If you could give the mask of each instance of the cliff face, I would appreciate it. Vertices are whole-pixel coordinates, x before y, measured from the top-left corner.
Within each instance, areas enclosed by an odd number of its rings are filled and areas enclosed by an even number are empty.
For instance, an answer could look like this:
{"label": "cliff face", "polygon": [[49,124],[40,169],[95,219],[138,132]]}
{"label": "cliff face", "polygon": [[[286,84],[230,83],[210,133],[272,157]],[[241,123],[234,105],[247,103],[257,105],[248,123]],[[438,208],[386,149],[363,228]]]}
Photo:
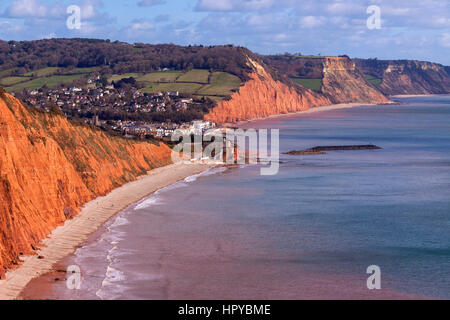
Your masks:
{"label": "cliff face", "polygon": [[[314,64],[309,65],[315,68],[321,68],[313,72],[323,75],[321,91],[317,92],[296,84],[290,86],[285,83],[275,80],[263,66],[250,58],[249,62],[254,71],[250,75],[251,80],[244,83],[237,92],[232,95],[231,100],[221,102],[206,115],[204,119],[220,123],[227,123],[265,117],[272,115],[303,111],[314,107],[338,103],[386,103],[391,102],[380,91],[367,81],[365,77],[356,69],[354,63],[348,58],[342,57],[313,58]],[[277,62],[283,66],[282,70],[288,68],[285,63]],[[318,61],[321,61],[319,66]]]}
{"label": "cliff face", "polygon": [[244,83],[237,92],[232,95],[231,100],[221,102],[205,116],[205,120],[221,123],[230,123],[238,121],[266,117],[271,115],[282,114],[306,110],[312,107],[330,104],[330,100],[313,91],[306,88],[294,85],[290,87],[284,83],[274,80],[272,76],[258,63],[253,60],[249,59],[254,71],[250,75],[250,80]]}
{"label": "cliff face", "polygon": [[322,86],[318,92],[325,96],[333,103],[386,103],[390,101],[380,92],[378,88],[371,84],[361,72],[356,67],[354,62],[346,56],[332,57],[315,57],[283,55],[277,56],[266,56],[262,58],[266,63],[292,78],[313,79],[322,79]]}
{"label": "cliff face", "polygon": [[450,93],[450,68],[440,64],[428,62],[411,60],[393,60],[355,59],[356,64],[358,69],[365,74],[382,79],[378,87],[385,95],[408,94],[441,94]]}
{"label": "cliff face", "polygon": [[354,102],[359,103],[370,103],[381,104],[391,102],[376,87],[367,81],[364,75],[357,70],[353,61],[346,57],[327,57],[323,59],[323,75],[321,93],[330,99],[334,103],[350,103]]}
{"label": "cliff face", "polygon": [[32,253],[40,241],[48,235],[52,229],[78,213],[83,204],[127,182],[135,179],[150,169],[170,163],[170,149],[164,145],[156,145],[144,142],[140,143],[107,136],[101,131],[83,126],[72,125],[62,116],[34,111],[26,108],[15,98],[7,94],[0,94],[0,276],[4,276],[5,269],[18,264],[20,255]]}

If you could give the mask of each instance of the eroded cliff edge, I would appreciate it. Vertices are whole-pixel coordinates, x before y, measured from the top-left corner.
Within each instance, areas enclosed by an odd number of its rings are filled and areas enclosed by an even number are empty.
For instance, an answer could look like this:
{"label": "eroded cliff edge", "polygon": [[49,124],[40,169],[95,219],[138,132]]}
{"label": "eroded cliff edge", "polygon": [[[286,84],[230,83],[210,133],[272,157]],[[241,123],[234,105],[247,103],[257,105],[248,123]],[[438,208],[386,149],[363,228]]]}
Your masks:
{"label": "eroded cliff edge", "polygon": [[4,277],[5,271],[18,264],[20,255],[32,254],[40,241],[44,238],[57,226],[78,213],[83,204],[99,196],[104,195],[113,189],[142,175],[153,168],[171,163],[170,150],[164,143],[159,145],[146,142],[129,141],[121,138],[108,136],[100,130],[70,123],[64,116],[42,112],[24,107],[17,99],[7,93],[0,93],[0,276]]}

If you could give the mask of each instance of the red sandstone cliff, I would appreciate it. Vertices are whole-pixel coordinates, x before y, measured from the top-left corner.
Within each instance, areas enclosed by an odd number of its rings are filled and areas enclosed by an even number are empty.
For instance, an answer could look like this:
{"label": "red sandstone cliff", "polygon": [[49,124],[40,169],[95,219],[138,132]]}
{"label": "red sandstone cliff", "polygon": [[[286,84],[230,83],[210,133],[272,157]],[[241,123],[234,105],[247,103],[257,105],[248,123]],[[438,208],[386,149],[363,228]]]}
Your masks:
{"label": "red sandstone cliff", "polygon": [[32,253],[38,243],[50,233],[53,229],[78,212],[83,204],[99,196],[104,195],[116,187],[135,179],[153,168],[170,163],[170,149],[164,144],[158,145],[142,142],[136,142],[108,136],[99,130],[70,124],[64,116],[33,111],[26,108],[15,98],[3,92],[0,96],[0,252],[0,276],[4,276],[5,269],[18,264],[20,255]]}
{"label": "red sandstone cliff", "polygon": [[210,111],[205,117],[206,120],[221,123],[229,123],[244,120],[266,117],[272,115],[301,111],[317,106],[331,104],[329,99],[313,91],[303,87],[294,85],[290,87],[284,83],[275,80],[258,62],[248,59],[254,70],[250,75],[251,79],[243,84],[238,91],[232,95],[231,100],[219,102],[217,106]]}

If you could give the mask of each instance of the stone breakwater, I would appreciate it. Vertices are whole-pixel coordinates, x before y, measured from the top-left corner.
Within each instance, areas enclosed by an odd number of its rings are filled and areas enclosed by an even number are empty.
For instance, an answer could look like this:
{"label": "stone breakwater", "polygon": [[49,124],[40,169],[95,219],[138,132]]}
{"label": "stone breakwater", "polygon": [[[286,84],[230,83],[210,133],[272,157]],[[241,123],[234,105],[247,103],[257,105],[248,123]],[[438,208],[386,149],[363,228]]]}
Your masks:
{"label": "stone breakwater", "polygon": [[375,145],[346,145],[344,146],[319,146],[311,148],[304,150],[294,150],[287,152],[283,153],[285,154],[292,155],[310,155],[321,154],[325,154],[327,153],[323,151],[339,151],[362,150],[374,150],[383,149]]}

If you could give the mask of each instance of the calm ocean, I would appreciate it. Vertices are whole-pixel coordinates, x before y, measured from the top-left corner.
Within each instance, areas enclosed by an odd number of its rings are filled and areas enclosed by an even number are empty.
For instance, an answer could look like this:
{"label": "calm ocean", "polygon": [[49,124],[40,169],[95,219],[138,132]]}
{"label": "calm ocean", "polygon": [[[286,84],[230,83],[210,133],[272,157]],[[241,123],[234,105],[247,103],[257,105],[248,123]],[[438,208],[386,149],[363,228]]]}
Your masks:
{"label": "calm ocean", "polygon": [[[282,155],[279,173],[274,176],[260,176],[258,166],[214,170],[164,189],[122,212],[97,233],[65,263],[79,264],[83,274],[82,289],[73,291],[60,287],[57,294],[58,298],[147,299],[186,299],[371,298],[431,297],[450,299],[450,96],[400,98],[401,105],[360,107],[271,119],[249,123],[248,128],[280,128],[281,151],[298,150],[320,145],[377,144],[382,150],[333,151],[323,155],[298,156]],[[368,290],[366,286],[366,267],[377,264],[381,270],[381,290]]]}

